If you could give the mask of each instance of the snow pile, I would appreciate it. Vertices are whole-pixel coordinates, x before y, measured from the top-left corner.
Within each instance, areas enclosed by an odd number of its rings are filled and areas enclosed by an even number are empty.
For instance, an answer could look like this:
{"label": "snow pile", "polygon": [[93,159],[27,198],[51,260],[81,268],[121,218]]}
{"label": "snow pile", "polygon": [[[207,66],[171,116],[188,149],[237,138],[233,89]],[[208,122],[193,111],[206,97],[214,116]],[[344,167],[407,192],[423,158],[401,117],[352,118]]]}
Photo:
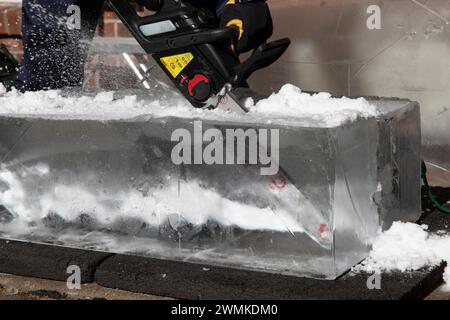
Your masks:
{"label": "snow pile", "polygon": [[376,108],[363,98],[354,99],[346,98],[332,98],[329,93],[310,94],[302,92],[299,88],[287,83],[278,93],[274,93],[267,99],[260,101],[255,105],[250,98],[246,104],[250,111],[249,115],[232,115],[220,110],[201,110],[193,108],[182,97],[172,90],[154,93],[150,91],[145,99],[138,99],[135,94],[115,99],[114,92],[102,92],[94,96],[66,96],[59,90],[20,93],[16,91],[5,92],[4,87],[0,85],[0,115],[37,115],[41,116],[50,115],[57,115],[72,119],[86,118],[93,119],[128,119],[143,115],[148,115],[161,117],[168,116],[174,116],[190,118],[195,117],[229,119],[235,117],[256,119],[261,118],[261,120],[278,118],[289,119],[302,119],[315,125],[333,127],[349,121],[353,121],[359,118],[364,118],[376,116],[377,112]]}
{"label": "snow pile", "polygon": [[259,113],[268,114],[276,116],[280,115],[305,118],[309,118],[316,121],[325,123],[330,126],[337,126],[348,121],[353,121],[359,118],[367,118],[376,116],[378,113],[375,106],[371,105],[365,98],[351,99],[346,97],[338,98],[333,98],[330,94],[325,92],[314,94],[303,93],[300,88],[289,84],[285,84],[278,93],[272,95],[267,99],[259,101],[255,106],[251,101],[246,106],[254,113]]}
{"label": "snow pile", "polygon": [[377,273],[393,271],[409,271],[418,270],[430,266],[435,266],[441,263],[441,261],[446,261],[448,265],[444,275],[444,280],[447,285],[446,289],[450,291],[450,235],[441,235],[429,233],[426,226],[422,226],[411,223],[395,222],[390,229],[380,234],[373,244],[373,248],[368,259],[367,259],[360,265],[354,268],[354,272],[362,271],[370,273]]}

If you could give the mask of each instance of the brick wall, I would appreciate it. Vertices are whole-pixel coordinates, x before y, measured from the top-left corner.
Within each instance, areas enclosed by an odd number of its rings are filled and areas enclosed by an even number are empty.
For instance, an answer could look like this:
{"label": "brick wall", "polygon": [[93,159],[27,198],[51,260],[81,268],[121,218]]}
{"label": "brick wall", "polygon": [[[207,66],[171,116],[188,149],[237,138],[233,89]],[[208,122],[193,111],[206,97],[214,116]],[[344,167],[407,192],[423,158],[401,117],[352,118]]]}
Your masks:
{"label": "brick wall", "polygon": [[97,32],[99,34],[106,37],[131,37],[130,33],[113,12],[109,11],[104,11],[102,18],[99,22],[99,26]]}
{"label": "brick wall", "polygon": [[21,11],[20,4],[9,4],[7,3],[3,4],[0,0],[0,10],[1,14],[0,21],[0,34],[7,35],[11,35],[11,34],[15,35],[20,34],[21,18]]}
{"label": "brick wall", "polygon": [[21,34],[20,30],[21,26],[21,10],[20,3],[8,1],[0,1],[0,43],[6,45],[11,52],[13,54],[20,60],[22,56],[23,50],[21,40],[20,41]]}

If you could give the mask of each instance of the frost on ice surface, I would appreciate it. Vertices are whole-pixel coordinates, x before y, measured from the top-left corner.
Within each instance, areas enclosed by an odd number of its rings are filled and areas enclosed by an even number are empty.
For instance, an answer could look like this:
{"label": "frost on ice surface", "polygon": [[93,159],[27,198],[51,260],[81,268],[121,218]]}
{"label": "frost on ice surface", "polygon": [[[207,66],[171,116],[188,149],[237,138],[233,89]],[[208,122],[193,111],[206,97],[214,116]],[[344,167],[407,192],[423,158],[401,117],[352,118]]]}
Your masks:
{"label": "frost on ice surface", "polygon": [[[411,223],[395,222],[390,229],[379,235],[373,244],[373,248],[368,258],[360,265],[354,268],[354,271],[364,271],[370,273],[377,273],[393,271],[409,271],[418,270],[426,267],[439,265],[443,260],[450,264],[450,235],[441,235],[433,234],[427,231],[427,226],[422,226]],[[450,290],[450,266],[447,266],[444,276],[444,279],[447,284],[447,289]]]}
{"label": "frost on ice surface", "polygon": [[60,90],[53,90],[21,93],[14,91],[6,92],[0,88],[0,115],[30,115],[43,117],[48,116],[58,116],[70,119],[101,119],[105,120],[122,119],[129,119],[139,116],[148,115],[156,117],[173,116],[187,118],[198,117],[208,119],[237,119],[270,122],[274,119],[278,119],[286,121],[300,121],[305,126],[333,127],[349,121],[353,121],[359,118],[373,117],[377,115],[377,109],[363,98],[354,99],[346,98],[334,98],[328,93],[309,94],[303,92],[297,87],[287,84],[278,93],[274,93],[268,98],[255,103],[252,98],[245,101],[245,106],[250,109],[250,113],[245,115],[238,115],[225,112],[218,109],[213,111],[194,108],[173,90],[160,89],[157,93],[150,91],[147,97],[138,97],[134,95],[127,95],[115,98],[115,92],[101,92],[93,96],[85,96],[65,94]]}

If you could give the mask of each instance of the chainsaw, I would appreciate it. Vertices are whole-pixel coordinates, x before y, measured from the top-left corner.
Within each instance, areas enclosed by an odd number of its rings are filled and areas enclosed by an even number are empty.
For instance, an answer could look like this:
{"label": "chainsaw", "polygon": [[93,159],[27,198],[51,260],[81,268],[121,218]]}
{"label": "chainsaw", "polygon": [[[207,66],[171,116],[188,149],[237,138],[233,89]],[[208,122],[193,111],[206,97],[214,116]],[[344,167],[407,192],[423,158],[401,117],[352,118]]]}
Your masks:
{"label": "chainsaw", "polygon": [[219,108],[224,110],[243,113],[248,111],[244,103],[246,98],[251,97],[254,93],[248,88],[247,80],[255,71],[265,68],[278,60],[287,49],[291,41],[287,38],[264,44],[254,50],[250,57],[242,63],[229,47],[238,38],[239,30],[235,27],[220,28],[217,17],[209,10],[196,7],[184,0],[148,0],[144,1],[147,8],[154,10],[152,15],[144,16],[138,15],[136,8],[126,0],[109,0],[109,5],[128,29],[146,53],[151,54],[156,62],[164,71],[184,97],[196,108],[214,109]]}

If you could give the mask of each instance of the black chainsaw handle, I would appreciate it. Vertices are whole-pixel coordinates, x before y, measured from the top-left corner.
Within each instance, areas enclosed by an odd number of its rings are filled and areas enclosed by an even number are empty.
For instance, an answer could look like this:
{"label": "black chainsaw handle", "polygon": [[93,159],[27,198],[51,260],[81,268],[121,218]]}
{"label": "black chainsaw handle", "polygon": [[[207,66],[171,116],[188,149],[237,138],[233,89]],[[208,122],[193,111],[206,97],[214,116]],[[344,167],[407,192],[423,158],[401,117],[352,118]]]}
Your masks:
{"label": "black chainsaw handle", "polygon": [[289,38],[285,38],[278,40],[264,44],[255,49],[251,56],[246,60],[235,67],[234,68],[234,72],[235,76],[231,82],[231,84],[238,87],[242,85],[255,71],[265,68],[269,66],[278,60],[285,52],[288,48],[291,42]]}
{"label": "black chainsaw handle", "polygon": [[[206,10],[199,10],[178,0],[164,0],[159,11],[152,15],[143,17],[139,16],[131,4],[126,0],[108,0],[109,5],[115,12],[124,24],[130,31],[145,51],[151,54],[200,44],[213,43],[228,40],[237,39],[239,31],[235,28],[224,28],[208,29],[211,24],[211,17]],[[149,36],[144,35],[142,28],[143,26],[156,24],[166,22],[175,25],[175,30]]]}

